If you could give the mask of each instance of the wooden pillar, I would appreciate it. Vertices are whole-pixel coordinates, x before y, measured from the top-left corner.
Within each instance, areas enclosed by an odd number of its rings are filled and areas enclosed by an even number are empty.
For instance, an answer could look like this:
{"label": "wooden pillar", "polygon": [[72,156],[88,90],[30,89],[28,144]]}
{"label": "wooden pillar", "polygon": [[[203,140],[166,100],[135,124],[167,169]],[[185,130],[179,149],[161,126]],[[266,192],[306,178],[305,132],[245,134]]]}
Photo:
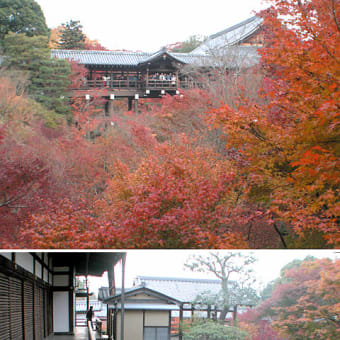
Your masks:
{"label": "wooden pillar", "polygon": [[183,336],[182,328],[183,322],[183,304],[180,304],[179,319],[179,340],[182,340]]}
{"label": "wooden pillar", "polygon": [[126,258],[126,254],[123,254],[122,259],[122,274],[121,293],[121,326],[120,328],[121,332],[120,336],[120,340],[124,340],[124,325],[125,305],[125,268]]}
{"label": "wooden pillar", "polygon": [[149,84],[149,70],[147,67],[146,78],[146,88],[148,88]]}
{"label": "wooden pillar", "polygon": [[110,297],[111,296],[115,295],[115,280],[114,267],[110,267],[108,271],[109,290]]}
{"label": "wooden pillar", "polygon": [[114,101],[113,99],[109,99],[107,102],[107,104],[105,112],[105,116],[111,116],[113,114],[114,108]]}
{"label": "wooden pillar", "polygon": [[233,308],[233,322],[235,325],[237,318],[237,306],[236,304]]}
{"label": "wooden pillar", "polygon": [[132,105],[133,97],[128,97],[128,111],[131,111],[132,109]]}
{"label": "wooden pillar", "polygon": [[212,306],[208,305],[207,312],[207,318],[210,319],[211,317],[211,307]]}

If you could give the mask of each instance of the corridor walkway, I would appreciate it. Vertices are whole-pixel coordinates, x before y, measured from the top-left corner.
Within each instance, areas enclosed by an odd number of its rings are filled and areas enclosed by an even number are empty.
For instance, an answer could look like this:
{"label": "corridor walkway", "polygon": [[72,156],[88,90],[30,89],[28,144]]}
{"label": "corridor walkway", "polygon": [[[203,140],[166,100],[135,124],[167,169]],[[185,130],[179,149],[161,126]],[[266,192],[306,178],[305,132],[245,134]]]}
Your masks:
{"label": "corridor walkway", "polygon": [[88,332],[87,327],[77,327],[75,330],[75,334],[73,335],[52,335],[47,338],[47,340],[88,340]]}

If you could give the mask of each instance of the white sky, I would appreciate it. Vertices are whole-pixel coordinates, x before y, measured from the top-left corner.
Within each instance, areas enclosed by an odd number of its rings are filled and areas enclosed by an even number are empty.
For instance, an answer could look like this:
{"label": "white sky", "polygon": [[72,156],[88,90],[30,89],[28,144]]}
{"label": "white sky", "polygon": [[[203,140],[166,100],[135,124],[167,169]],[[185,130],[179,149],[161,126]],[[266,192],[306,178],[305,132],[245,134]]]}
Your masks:
{"label": "white sky", "polygon": [[[187,269],[184,270],[184,264],[189,256],[193,254],[198,254],[203,255],[212,251],[210,250],[127,250],[126,264],[125,287],[132,287],[133,279],[137,276],[153,276],[170,277],[193,278],[203,278],[216,279],[216,276],[199,273],[194,273]],[[279,277],[281,268],[294,259],[304,259],[306,256],[311,255],[317,258],[329,258],[333,260],[337,257],[336,250],[254,250],[250,251],[244,249],[241,253],[246,254],[252,253],[258,260],[253,267],[257,280],[256,288],[262,288],[269,282]],[[97,278],[91,277],[90,282],[90,290],[96,293],[99,287],[108,285],[105,273],[103,278]],[[121,287],[121,266],[119,262],[115,269],[116,275],[116,286]],[[222,250],[221,253],[228,251]]]}
{"label": "white sky", "polygon": [[124,49],[138,51],[155,52],[165,45],[186,40],[193,35],[207,36],[216,33],[229,27],[254,15],[254,12],[264,8],[263,0],[150,0],[36,0],[40,5],[44,13],[48,27],[53,28],[71,20],[79,20],[83,27],[83,32],[91,39],[97,39],[101,44],[110,49]]}

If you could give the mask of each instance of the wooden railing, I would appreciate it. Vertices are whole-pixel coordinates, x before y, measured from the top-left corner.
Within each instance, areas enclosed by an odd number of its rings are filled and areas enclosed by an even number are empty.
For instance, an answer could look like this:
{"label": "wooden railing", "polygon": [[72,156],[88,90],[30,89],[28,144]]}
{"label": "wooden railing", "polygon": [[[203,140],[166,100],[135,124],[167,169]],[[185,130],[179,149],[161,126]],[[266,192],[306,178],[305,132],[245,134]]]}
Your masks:
{"label": "wooden railing", "polygon": [[96,334],[95,329],[94,331],[92,327],[92,323],[91,321],[87,321],[88,335],[89,340],[96,340]]}
{"label": "wooden railing", "polygon": [[191,81],[181,80],[183,81],[177,80],[178,81],[164,80],[150,79],[148,80],[89,80],[85,81],[81,87],[81,89],[101,88],[124,89],[145,89],[158,90],[163,89],[174,90],[178,88],[188,89],[195,88],[201,88],[203,87],[202,83]]}
{"label": "wooden railing", "polygon": [[87,321],[88,335],[88,339],[91,340],[98,340],[103,339],[102,334],[102,321],[98,318],[95,317],[91,323],[91,321]]}

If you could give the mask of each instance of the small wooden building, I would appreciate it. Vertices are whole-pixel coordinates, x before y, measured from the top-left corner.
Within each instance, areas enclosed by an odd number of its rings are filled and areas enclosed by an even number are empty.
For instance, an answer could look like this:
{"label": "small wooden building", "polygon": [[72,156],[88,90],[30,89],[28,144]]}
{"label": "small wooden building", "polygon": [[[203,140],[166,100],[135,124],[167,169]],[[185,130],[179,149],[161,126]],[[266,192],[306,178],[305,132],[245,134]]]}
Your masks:
{"label": "small wooden building", "polygon": [[[197,317],[211,319],[219,318],[220,310],[217,306],[203,306],[195,303],[197,296],[203,293],[217,294],[221,289],[221,284],[220,280],[164,277],[157,277],[139,276],[135,279],[134,287],[121,292],[118,288],[118,294],[110,297],[106,288],[101,288],[99,296],[108,306],[108,335],[111,340],[121,340],[121,318],[123,314],[124,340],[182,340],[183,337],[182,330],[179,326],[186,319]],[[241,306],[235,305],[229,312],[228,317],[235,317],[236,313],[241,313],[249,308],[249,304],[246,303]]]}
{"label": "small wooden building", "polygon": [[117,340],[121,339],[122,325],[122,318],[123,316],[124,340],[169,340],[171,328],[171,310],[179,310],[180,301],[145,287],[136,287],[138,288],[126,290],[124,293],[117,294],[104,302],[108,304],[108,332],[110,339]]}

